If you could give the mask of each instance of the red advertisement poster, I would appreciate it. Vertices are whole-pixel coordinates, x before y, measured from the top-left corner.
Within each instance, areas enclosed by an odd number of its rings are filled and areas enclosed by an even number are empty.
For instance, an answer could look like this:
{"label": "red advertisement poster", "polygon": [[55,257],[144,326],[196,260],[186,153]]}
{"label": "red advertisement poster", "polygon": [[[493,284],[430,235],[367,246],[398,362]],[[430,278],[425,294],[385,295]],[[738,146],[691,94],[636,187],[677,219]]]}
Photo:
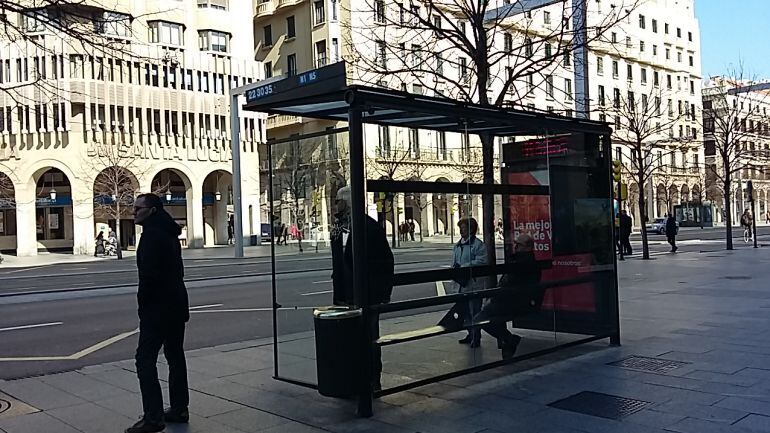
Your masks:
{"label": "red advertisement poster", "polygon": [[[508,205],[511,239],[515,239],[521,234],[528,234],[533,237],[535,246],[535,256],[537,260],[550,260],[552,256],[552,234],[550,212],[550,197],[539,195],[522,195],[520,196],[510,196]],[[510,184],[519,185],[541,185],[538,179],[532,173],[510,173],[508,179]]]}

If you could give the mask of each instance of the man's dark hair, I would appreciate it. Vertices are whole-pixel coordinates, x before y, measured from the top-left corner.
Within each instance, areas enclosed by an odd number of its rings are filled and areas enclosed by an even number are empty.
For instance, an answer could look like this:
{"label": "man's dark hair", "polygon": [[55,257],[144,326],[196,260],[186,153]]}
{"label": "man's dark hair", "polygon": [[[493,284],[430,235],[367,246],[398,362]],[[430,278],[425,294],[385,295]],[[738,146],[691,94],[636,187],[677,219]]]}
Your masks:
{"label": "man's dark hair", "polygon": [[136,199],[144,199],[150,206],[155,208],[159,210],[163,209],[163,203],[161,199],[158,195],[150,193],[146,193],[138,195]]}

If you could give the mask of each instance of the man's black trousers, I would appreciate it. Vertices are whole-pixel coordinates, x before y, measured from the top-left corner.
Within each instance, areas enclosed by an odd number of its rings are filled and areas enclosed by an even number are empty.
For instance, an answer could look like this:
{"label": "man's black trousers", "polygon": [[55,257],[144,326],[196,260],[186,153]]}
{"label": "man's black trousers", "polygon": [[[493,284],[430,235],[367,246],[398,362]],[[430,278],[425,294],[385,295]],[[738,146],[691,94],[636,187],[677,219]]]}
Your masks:
{"label": "man's black trousers", "polygon": [[162,346],[169,369],[169,375],[168,379],[170,403],[171,408],[176,410],[187,409],[189,402],[189,394],[187,380],[186,364],[183,346],[185,329],[185,322],[179,320],[175,321],[163,320],[152,320],[140,319],[139,341],[135,358],[141,393],[145,419],[152,421],[161,421],[163,414],[163,400],[156,365],[159,352]]}

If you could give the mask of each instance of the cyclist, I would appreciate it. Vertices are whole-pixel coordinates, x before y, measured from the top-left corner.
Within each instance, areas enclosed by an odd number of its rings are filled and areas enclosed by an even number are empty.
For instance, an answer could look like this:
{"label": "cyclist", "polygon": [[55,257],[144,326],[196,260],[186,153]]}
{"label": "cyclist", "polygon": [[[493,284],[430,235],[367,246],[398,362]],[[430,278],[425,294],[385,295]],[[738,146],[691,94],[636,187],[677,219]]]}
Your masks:
{"label": "cyclist", "polygon": [[746,242],[753,241],[752,226],[752,216],[749,210],[745,209],[741,217],[740,222],[744,230],[744,241]]}

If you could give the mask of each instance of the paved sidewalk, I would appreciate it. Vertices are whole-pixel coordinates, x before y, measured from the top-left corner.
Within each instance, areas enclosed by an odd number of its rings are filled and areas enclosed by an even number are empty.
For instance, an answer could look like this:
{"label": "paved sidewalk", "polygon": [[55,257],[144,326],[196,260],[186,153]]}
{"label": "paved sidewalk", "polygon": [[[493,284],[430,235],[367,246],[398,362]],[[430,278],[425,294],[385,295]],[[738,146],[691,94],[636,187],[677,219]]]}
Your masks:
{"label": "paved sidewalk", "polygon": [[[633,260],[621,264],[622,347],[609,347],[606,342],[599,342],[531,361],[431,385],[386,397],[375,403],[375,416],[369,420],[354,417],[355,402],[325,398],[313,391],[273,380],[271,341],[251,341],[188,352],[193,415],[189,426],[169,425],[167,432],[386,432],[460,433],[529,432],[680,432],[693,433],[770,431],[770,286],[769,249],[747,249],[731,252],[669,254],[650,261]],[[15,433],[119,432],[133,421],[141,408],[132,361],[128,360],[47,376],[0,382],[0,391],[16,399],[7,411],[0,401],[0,432]],[[570,396],[587,391],[638,400],[638,412],[618,420],[565,411],[548,405]],[[607,365],[634,355],[681,362],[653,372]],[[601,405],[593,404],[588,409],[601,409]],[[288,366],[293,358],[284,355]]]}

